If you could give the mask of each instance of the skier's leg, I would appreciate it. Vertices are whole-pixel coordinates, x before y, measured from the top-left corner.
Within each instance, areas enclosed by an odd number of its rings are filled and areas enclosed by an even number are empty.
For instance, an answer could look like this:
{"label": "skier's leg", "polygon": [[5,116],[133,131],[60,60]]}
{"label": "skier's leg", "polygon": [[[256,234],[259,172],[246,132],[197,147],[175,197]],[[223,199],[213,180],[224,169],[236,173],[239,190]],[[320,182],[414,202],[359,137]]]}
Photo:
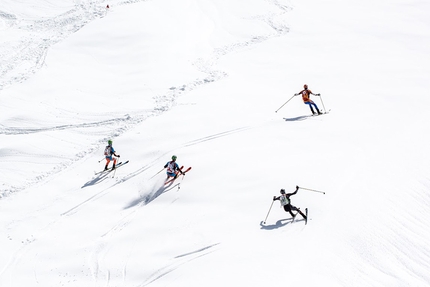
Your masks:
{"label": "skier's leg", "polygon": [[171,172],[167,173],[167,179],[165,180],[167,180],[174,177],[176,178],[176,173],[169,173]]}
{"label": "skier's leg", "polygon": [[316,109],[319,115],[320,114],[321,114],[320,110],[319,109],[315,103],[313,101],[312,104]]}
{"label": "skier's leg", "polygon": [[315,114],[315,112],[312,107],[311,102],[305,102],[305,104],[307,104],[309,106],[312,113],[313,114]]}
{"label": "skier's leg", "polygon": [[296,211],[305,219],[306,219],[306,215],[298,208],[294,206],[292,206],[291,209]]}
{"label": "skier's leg", "polygon": [[284,209],[287,213],[288,211],[290,215],[294,218],[295,216],[296,215],[292,212],[291,207],[291,205],[290,207],[287,203],[287,205],[284,205]]}
{"label": "skier's leg", "polygon": [[305,214],[299,209],[298,210],[298,211],[305,220],[307,219]]}

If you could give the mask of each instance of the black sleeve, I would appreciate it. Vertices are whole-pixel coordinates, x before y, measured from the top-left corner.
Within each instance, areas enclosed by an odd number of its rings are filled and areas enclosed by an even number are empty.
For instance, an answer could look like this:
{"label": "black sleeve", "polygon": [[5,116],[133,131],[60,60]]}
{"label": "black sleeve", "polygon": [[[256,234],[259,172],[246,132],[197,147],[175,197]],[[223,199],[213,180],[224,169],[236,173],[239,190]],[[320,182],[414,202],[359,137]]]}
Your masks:
{"label": "black sleeve", "polygon": [[184,174],[183,172],[180,168],[178,164],[176,164],[175,167],[175,171],[179,171],[179,173]]}
{"label": "black sleeve", "polygon": [[165,168],[169,165],[167,164],[163,167]]}
{"label": "black sleeve", "polygon": [[292,193],[287,194],[288,198],[289,197],[296,194],[297,193],[299,188],[295,188],[297,189]]}

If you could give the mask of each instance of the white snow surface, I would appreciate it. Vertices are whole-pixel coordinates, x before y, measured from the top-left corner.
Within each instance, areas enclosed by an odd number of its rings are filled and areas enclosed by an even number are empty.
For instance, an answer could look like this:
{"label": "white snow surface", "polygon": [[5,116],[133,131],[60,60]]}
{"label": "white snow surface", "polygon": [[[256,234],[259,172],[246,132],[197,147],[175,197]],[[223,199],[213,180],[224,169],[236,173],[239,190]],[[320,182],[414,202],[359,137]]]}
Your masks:
{"label": "white snow surface", "polygon": [[[149,0],[145,1],[43,0],[22,1],[1,0],[0,15],[0,286],[369,286],[430,286],[430,154],[429,150],[430,102],[430,5],[428,1],[312,0]],[[291,198],[293,205],[310,211],[307,224],[298,215],[294,223],[273,197],[283,188],[292,193],[297,185],[303,188]],[[103,150],[109,138],[123,161],[131,161],[114,172],[94,175],[104,167]],[[163,166],[174,153],[179,164],[193,169],[166,188]],[[313,118],[308,107],[295,95],[306,84],[322,97],[311,97],[327,114]]]}

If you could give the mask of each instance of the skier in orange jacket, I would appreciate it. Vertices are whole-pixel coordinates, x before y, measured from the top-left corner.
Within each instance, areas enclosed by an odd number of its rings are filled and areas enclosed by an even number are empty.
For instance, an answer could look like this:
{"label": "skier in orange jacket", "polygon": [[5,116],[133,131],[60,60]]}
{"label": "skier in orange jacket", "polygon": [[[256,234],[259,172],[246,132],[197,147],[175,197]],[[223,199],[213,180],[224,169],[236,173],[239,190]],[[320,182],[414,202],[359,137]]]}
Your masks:
{"label": "skier in orange jacket", "polygon": [[[310,96],[311,94],[317,96],[319,96],[319,94],[316,94],[312,93],[312,91],[308,89],[308,87],[305,83],[304,88],[304,89],[300,92],[294,95],[297,95],[295,96],[302,95],[303,102],[309,106],[311,110],[314,115],[316,114],[320,115],[321,113],[319,109],[315,103],[311,100],[310,101]],[[315,107],[317,111],[317,114],[314,110],[313,107]]]}

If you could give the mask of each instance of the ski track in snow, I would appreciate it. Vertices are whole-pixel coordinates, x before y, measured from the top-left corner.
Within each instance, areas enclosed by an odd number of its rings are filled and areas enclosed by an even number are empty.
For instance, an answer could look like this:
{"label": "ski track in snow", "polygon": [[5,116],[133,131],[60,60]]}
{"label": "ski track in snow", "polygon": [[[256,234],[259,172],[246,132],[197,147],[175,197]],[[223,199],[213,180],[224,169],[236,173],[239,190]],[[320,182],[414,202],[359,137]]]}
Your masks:
{"label": "ski track in snow", "polygon": [[210,249],[220,244],[216,243],[202,248],[198,250],[177,256],[172,259],[170,263],[165,266],[160,268],[148,277],[142,284],[138,285],[140,287],[148,286],[149,285],[165,276],[179,268],[183,265],[216,251]]}
{"label": "ski track in snow", "polygon": [[[45,59],[49,48],[76,32],[92,21],[104,17],[108,12],[104,4],[96,0],[76,1],[74,8],[59,15],[52,17],[39,18],[35,20],[31,19],[22,19],[14,15],[0,10],[0,19],[7,27],[18,30],[26,35],[17,43],[12,41],[0,44],[0,91],[9,86],[27,80],[45,64]],[[109,3],[119,6],[129,4],[145,1],[146,0],[135,0],[133,1],[110,1]]]}
{"label": "ski track in snow", "polygon": [[0,90],[15,83],[23,82],[30,77],[45,64],[46,55],[50,47],[76,32],[92,20],[105,16],[106,10],[94,2],[76,4],[73,9],[54,17],[41,20],[19,19],[14,15],[9,14],[0,11],[0,17],[5,21],[7,26],[22,31],[26,31],[26,36],[22,37],[18,43],[11,42],[3,44],[0,56]]}
{"label": "ski track in snow", "polygon": [[[99,149],[103,145],[107,138],[114,138],[140,123],[149,117],[157,116],[171,109],[176,103],[177,98],[203,85],[215,82],[228,76],[226,72],[217,70],[216,65],[220,58],[228,54],[288,33],[289,29],[281,20],[277,21],[282,15],[291,9],[275,0],[271,0],[272,4],[279,8],[279,13],[272,13],[268,15],[257,15],[251,18],[264,21],[273,29],[273,33],[266,35],[257,35],[247,40],[222,47],[214,49],[211,56],[206,59],[199,58],[193,64],[199,71],[205,73],[206,77],[196,79],[179,86],[173,86],[163,95],[154,97],[156,105],[153,111],[142,111],[133,115],[127,115],[98,122],[37,128],[31,127],[24,128],[0,126],[0,134],[9,135],[17,135],[48,132],[70,129],[82,130],[104,127],[110,127],[103,139],[99,139],[81,152],[55,166],[49,171],[45,171],[32,178],[27,178],[24,183],[1,187],[0,192],[0,198],[12,193],[20,191],[49,179],[53,175],[69,167],[73,164]],[[17,53],[12,53],[7,56],[0,55],[2,60],[0,74],[3,82],[0,82],[0,91],[7,86],[25,81],[44,65],[45,56],[50,47],[76,32],[91,21],[104,17],[107,12],[105,6],[91,0],[90,2],[76,4],[73,9],[55,17],[42,20],[18,20],[15,15],[11,15],[0,12],[0,17],[8,22],[8,26],[12,26],[29,32],[33,37],[24,37],[17,47],[7,47],[2,51],[20,51]],[[143,0],[121,1],[109,4],[124,5],[145,1]],[[147,165],[122,180],[126,180],[143,172],[150,167]],[[21,71],[16,67],[29,66],[27,70]],[[202,138],[195,143],[206,140]],[[157,158],[160,158],[167,153],[164,153]],[[189,145],[196,144],[190,141]],[[95,131],[87,131],[91,134]],[[213,136],[208,136],[208,140]]]}
{"label": "ski track in snow", "polygon": [[87,128],[107,126],[111,127],[112,123],[126,122],[131,119],[130,115],[125,115],[124,117],[116,118],[111,119],[103,121],[91,123],[86,123],[70,125],[63,125],[50,127],[34,128],[21,128],[5,127],[2,125],[0,125],[0,134],[11,135],[15,135],[28,134],[44,132],[49,131],[55,131],[71,129]]}

